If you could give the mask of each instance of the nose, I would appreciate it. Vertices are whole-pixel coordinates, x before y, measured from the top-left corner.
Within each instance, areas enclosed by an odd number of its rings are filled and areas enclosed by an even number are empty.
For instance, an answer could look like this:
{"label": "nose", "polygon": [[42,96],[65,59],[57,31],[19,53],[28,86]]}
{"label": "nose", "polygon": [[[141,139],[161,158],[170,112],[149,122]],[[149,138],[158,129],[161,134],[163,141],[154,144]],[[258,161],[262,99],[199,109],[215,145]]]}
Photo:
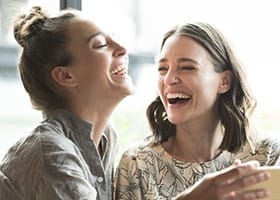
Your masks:
{"label": "nose", "polygon": [[113,43],[114,47],[113,56],[117,56],[115,57],[126,55],[127,53],[127,49],[123,46],[117,42],[115,41],[113,41],[114,45]]}
{"label": "nose", "polygon": [[180,82],[180,78],[178,73],[177,70],[169,70],[166,74],[164,78],[164,81],[165,85],[174,85]]}

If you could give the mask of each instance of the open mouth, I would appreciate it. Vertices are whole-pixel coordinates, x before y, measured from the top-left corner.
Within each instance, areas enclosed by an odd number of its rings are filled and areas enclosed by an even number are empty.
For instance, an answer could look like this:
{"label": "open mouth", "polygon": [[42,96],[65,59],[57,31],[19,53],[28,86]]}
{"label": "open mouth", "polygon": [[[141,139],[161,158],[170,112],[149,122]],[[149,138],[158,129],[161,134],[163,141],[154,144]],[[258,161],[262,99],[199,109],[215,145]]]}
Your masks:
{"label": "open mouth", "polygon": [[180,93],[172,93],[174,94],[169,93],[166,95],[168,103],[173,105],[176,104],[180,104],[188,102],[191,98],[191,96]]}
{"label": "open mouth", "polygon": [[122,64],[118,66],[111,71],[111,74],[114,75],[123,75],[127,74],[127,66],[123,64]]}

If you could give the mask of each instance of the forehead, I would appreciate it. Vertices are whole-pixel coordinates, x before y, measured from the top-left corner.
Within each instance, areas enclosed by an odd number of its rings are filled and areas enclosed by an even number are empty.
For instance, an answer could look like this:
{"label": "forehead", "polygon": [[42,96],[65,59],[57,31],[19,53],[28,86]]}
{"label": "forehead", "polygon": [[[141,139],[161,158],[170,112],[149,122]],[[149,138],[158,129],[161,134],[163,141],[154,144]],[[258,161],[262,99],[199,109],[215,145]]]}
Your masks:
{"label": "forehead", "polygon": [[190,37],[188,36],[177,35],[173,35],[167,39],[162,49],[162,52],[168,51],[172,51],[176,50],[186,52],[194,51],[197,52],[206,51],[206,49],[196,41]]}
{"label": "forehead", "polygon": [[160,57],[175,58],[173,59],[180,57],[188,57],[194,59],[210,58],[208,57],[210,56],[208,53],[206,49],[195,40],[188,36],[177,35],[173,35],[167,39],[160,53]]}
{"label": "forehead", "polygon": [[80,17],[76,17],[70,20],[67,28],[68,32],[68,36],[73,39],[85,39],[87,38],[94,33],[99,32],[101,31],[97,24],[96,24],[92,21],[88,19],[85,19]]}

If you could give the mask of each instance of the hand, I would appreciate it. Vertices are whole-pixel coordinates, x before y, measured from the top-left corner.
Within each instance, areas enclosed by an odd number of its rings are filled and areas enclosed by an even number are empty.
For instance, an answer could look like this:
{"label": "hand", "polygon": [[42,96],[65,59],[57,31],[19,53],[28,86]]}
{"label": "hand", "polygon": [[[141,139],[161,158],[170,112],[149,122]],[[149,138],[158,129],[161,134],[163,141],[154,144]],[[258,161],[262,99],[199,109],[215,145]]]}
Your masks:
{"label": "hand", "polygon": [[243,191],[244,188],[269,179],[269,173],[261,171],[256,172],[257,167],[259,167],[259,162],[255,161],[250,161],[244,164],[239,163],[218,172],[212,173],[206,175],[199,181],[190,188],[185,191],[175,198],[178,200],[207,200],[205,199],[214,200],[251,200],[264,198],[268,196],[268,192],[264,189]]}

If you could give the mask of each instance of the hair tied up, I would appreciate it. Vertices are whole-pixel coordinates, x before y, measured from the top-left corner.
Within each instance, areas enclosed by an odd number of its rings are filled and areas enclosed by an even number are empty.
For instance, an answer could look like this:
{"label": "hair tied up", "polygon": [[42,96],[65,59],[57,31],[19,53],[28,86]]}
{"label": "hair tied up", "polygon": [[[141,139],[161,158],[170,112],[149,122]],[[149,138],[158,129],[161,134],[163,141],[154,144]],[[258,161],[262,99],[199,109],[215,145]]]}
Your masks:
{"label": "hair tied up", "polygon": [[48,19],[48,14],[39,6],[36,6],[32,7],[29,13],[20,15],[15,19],[14,26],[14,36],[16,40],[22,47],[26,47],[26,39],[30,37],[32,35],[37,33],[42,29],[42,25],[47,17]]}

